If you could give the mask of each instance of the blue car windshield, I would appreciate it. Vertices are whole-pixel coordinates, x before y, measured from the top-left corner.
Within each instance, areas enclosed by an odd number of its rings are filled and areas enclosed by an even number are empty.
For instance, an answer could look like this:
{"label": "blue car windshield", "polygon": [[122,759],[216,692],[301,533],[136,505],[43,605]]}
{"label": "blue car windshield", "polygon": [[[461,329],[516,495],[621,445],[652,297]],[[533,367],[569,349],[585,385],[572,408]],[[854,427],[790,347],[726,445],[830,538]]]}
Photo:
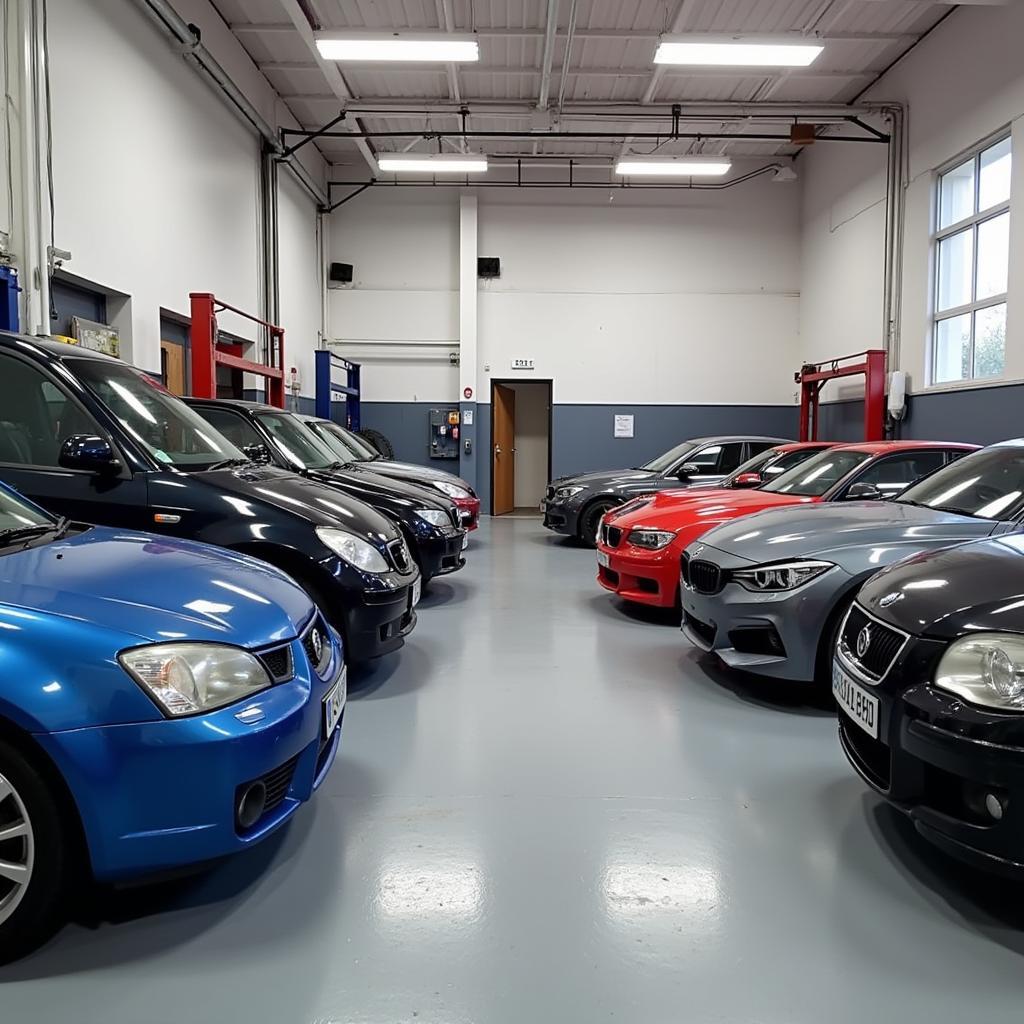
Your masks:
{"label": "blue car windshield", "polygon": [[25,502],[18,496],[5,488],[0,487],[0,534],[10,531],[21,531],[25,529],[53,525],[53,521],[39,509]]}

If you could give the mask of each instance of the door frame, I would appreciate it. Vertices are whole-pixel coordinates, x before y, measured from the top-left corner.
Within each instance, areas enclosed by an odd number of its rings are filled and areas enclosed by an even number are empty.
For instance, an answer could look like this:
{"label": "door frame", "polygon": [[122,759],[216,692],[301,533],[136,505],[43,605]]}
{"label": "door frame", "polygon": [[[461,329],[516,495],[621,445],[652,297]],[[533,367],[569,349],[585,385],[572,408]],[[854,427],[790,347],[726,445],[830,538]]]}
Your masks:
{"label": "door frame", "polygon": [[489,457],[490,461],[489,474],[490,510],[493,517],[494,500],[494,390],[496,385],[547,384],[547,408],[548,412],[547,421],[547,478],[551,481],[552,463],[553,391],[553,378],[501,378],[491,378],[489,395],[490,405],[490,418]]}

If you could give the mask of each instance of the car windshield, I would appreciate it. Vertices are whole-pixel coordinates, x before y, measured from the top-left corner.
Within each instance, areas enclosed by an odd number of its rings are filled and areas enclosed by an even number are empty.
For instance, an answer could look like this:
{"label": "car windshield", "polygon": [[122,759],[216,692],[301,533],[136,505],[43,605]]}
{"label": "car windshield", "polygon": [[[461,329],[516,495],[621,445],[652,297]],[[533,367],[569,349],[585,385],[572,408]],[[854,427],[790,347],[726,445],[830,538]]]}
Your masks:
{"label": "car windshield", "polygon": [[986,519],[1012,519],[1024,509],[1024,449],[1013,447],[992,447],[959,459],[905,490],[895,501]]}
{"label": "car windshield", "polygon": [[33,505],[26,503],[18,494],[0,485],[0,536],[10,531],[18,531],[55,525],[53,520],[40,509]]}
{"label": "car windshield", "polygon": [[693,441],[687,441],[680,444],[642,466],[637,468],[654,472],[663,472],[676,464],[697,447]]}
{"label": "car windshield", "polygon": [[339,437],[350,447],[364,456],[368,460],[378,460],[382,458],[381,453],[367,441],[354,432],[334,423],[326,424],[326,430]]}
{"label": "car windshield", "polygon": [[781,457],[776,449],[769,448],[753,457],[741,465],[722,482],[721,487],[730,487],[736,479],[742,475],[750,473],[764,473],[770,461]]}
{"label": "car windshield", "polygon": [[369,456],[348,443],[342,432],[332,429],[332,425],[322,421],[305,421],[305,425],[314,432],[318,440],[334,454],[336,458],[345,462],[358,462],[369,461]]}
{"label": "car windshield", "polygon": [[176,397],[145,375],[122,364],[101,359],[68,359],[66,364],[118,420],[126,431],[151,454],[156,461],[188,471],[197,471],[230,461],[248,462],[245,455],[206,421]]}
{"label": "car windshield", "polygon": [[258,420],[271,435],[276,445],[286,459],[299,467],[310,469],[324,469],[338,465],[342,460],[296,417],[286,413],[266,413],[258,413]]}
{"label": "car windshield", "polygon": [[871,454],[865,451],[828,449],[808,459],[762,486],[761,491],[808,497],[820,497],[853,470],[871,458]]}

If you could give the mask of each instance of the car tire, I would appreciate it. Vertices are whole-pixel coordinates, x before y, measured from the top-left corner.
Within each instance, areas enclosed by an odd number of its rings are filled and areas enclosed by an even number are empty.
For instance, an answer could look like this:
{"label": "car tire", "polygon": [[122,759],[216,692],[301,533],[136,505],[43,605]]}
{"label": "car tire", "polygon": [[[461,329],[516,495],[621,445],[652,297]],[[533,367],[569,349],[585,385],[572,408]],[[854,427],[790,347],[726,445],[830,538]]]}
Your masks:
{"label": "car tire", "polygon": [[854,602],[857,590],[841,597],[827,621],[818,653],[815,675],[815,681],[824,688],[823,693],[827,693],[827,702],[830,706],[833,702],[831,695],[831,669],[833,653],[837,644],[841,626],[849,609]]}
{"label": "car tire", "polygon": [[580,515],[578,531],[578,537],[581,544],[592,548],[596,546],[597,538],[597,533],[602,516],[608,511],[617,506],[619,502],[608,499],[600,499],[585,507]]}
{"label": "car tire", "polygon": [[[40,773],[20,748],[0,739],[0,864],[5,865],[0,870],[0,964],[7,963],[32,951],[52,936],[66,919],[69,885],[75,861],[72,854],[80,846],[45,773]],[[20,883],[12,879],[11,865],[23,866],[27,873]]]}
{"label": "car tire", "polygon": [[393,460],[395,456],[394,449],[386,435],[374,429],[363,429],[359,431],[359,435],[367,441],[387,460]]}

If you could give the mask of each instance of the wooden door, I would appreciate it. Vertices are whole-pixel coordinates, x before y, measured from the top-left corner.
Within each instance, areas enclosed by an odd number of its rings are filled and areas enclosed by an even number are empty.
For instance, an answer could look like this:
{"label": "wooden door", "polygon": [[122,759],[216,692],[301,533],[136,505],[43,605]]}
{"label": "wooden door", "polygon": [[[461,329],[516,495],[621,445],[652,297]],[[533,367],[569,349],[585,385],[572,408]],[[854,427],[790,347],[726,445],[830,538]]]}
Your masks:
{"label": "wooden door", "polygon": [[185,395],[184,348],[181,345],[162,340],[160,343],[162,367],[165,385],[169,391],[176,395],[181,396]]}
{"label": "wooden door", "polygon": [[493,434],[492,478],[493,482],[493,515],[499,515],[512,512],[514,508],[515,482],[515,461],[514,457],[515,435],[515,393],[513,389],[504,385],[494,384],[492,400]]}

